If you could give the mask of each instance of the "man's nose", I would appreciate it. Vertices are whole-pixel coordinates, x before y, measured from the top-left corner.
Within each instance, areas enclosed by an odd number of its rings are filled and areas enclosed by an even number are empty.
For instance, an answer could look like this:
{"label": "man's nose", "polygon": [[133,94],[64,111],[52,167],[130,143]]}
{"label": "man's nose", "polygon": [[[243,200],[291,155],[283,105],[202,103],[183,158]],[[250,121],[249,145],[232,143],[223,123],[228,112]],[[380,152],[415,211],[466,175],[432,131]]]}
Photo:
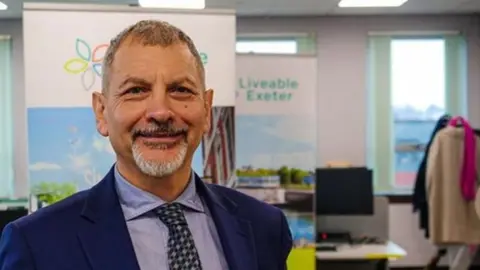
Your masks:
{"label": "man's nose", "polygon": [[166,121],[171,119],[175,115],[171,109],[170,102],[168,98],[168,94],[164,91],[153,91],[149,101],[148,106],[146,113],[146,118],[158,121]]}

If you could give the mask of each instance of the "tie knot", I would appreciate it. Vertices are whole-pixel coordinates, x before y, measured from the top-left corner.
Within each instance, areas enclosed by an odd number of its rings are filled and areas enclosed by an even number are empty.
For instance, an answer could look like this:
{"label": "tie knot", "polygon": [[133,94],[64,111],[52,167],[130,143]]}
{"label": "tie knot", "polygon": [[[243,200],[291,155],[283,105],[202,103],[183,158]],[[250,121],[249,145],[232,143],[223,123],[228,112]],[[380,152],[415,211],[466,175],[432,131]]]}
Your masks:
{"label": "tie knot", "polygon": [[168,227],[170,228],[171,226],[180,225],[187,225],[185,217],[183,211],[183,207],[181,204],[177,203],[170,203],[168,204],[162,205],[157,211],[158,216],[163,223]]}

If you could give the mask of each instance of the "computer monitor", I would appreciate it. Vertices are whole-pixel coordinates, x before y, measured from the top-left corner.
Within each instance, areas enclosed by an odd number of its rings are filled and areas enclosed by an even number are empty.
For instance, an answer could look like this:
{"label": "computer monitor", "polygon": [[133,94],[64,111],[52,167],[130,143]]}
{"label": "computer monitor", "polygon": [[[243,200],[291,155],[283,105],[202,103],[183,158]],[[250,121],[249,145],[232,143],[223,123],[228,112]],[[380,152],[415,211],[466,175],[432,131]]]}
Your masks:
{"label": "computer monitor", "polygon": [[372,171],[364,167],[357,167],[355,168],[350,167],[346,168],[322,168],[316,169],[316,203],[315,207],[317,216],[331,216],[354,215],[373,215],[374,211],[373,200],[374,202],[373,187],[373,182]]}
{"label": "computer monitor", "polygon": [[23,207],[18,207],[20,208],[8,208],[4,210],[0,210],[0,234],[1,234],[5,226],[9,223],[28,214],[28,209]]}

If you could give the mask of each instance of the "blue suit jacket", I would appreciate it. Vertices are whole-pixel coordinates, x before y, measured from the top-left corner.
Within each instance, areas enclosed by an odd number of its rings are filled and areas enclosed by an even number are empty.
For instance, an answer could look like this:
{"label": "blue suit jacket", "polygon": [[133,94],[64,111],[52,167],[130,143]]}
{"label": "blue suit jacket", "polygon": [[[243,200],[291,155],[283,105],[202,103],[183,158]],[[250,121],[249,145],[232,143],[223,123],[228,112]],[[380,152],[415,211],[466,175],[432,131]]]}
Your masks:
{"label": "blue suit jacket", "polygon": [[[92,188],[78,193],[64,200],[11,223],[5,227],[0,242],[0,270],[140,270],[115,188],[113,170],[111,170],[101,182]],[[228,188],[203,183],[197,176],[196,181],[200,195],[204,198],[215,222],[228,265],[230,270],[286,270],[286,260],[292,247],[292,238],[284,214],[276,208]]]}

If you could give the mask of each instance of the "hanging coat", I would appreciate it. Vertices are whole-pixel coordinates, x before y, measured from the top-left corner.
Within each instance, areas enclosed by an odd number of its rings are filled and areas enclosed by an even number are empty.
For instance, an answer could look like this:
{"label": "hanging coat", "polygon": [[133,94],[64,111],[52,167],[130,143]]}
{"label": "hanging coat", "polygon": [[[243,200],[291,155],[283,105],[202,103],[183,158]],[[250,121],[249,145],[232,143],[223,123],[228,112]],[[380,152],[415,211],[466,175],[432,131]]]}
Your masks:
{"label": "hanging coat", "polygon": [[[429,221],[430,239],[435,245],[450,244],[480,244],[480,219],[476,214],[474,201],[468,201],[463,198],[460,185],[460,178],[464,155],[464,140],[465,134],[463,128],[448,126],[437,133],[434,139],[430,149],[427,162],[426,179],[426,188],[429,207]],[[476,135],[476,149],[474,149],[477,157],[480,157],[480,140]],[[480,166],[480,158],[476,158],[476,162],[477,180]]]}
{"label": "hanging coat", "polygon": [[418,169],[415,182],[414,190],[412,198],[413,210],[415,212],[419,211],[419,227],[424,230],[426,238],[429,238],[429,233],[428,208],[428,204],[426,192],[426,165],[428,157],[428,153],[432,144],[433,140],[438,132],[446,126],[451,118],[450,115],[443,115],[437,122],[428,142],[426,146],[425,153]]}

